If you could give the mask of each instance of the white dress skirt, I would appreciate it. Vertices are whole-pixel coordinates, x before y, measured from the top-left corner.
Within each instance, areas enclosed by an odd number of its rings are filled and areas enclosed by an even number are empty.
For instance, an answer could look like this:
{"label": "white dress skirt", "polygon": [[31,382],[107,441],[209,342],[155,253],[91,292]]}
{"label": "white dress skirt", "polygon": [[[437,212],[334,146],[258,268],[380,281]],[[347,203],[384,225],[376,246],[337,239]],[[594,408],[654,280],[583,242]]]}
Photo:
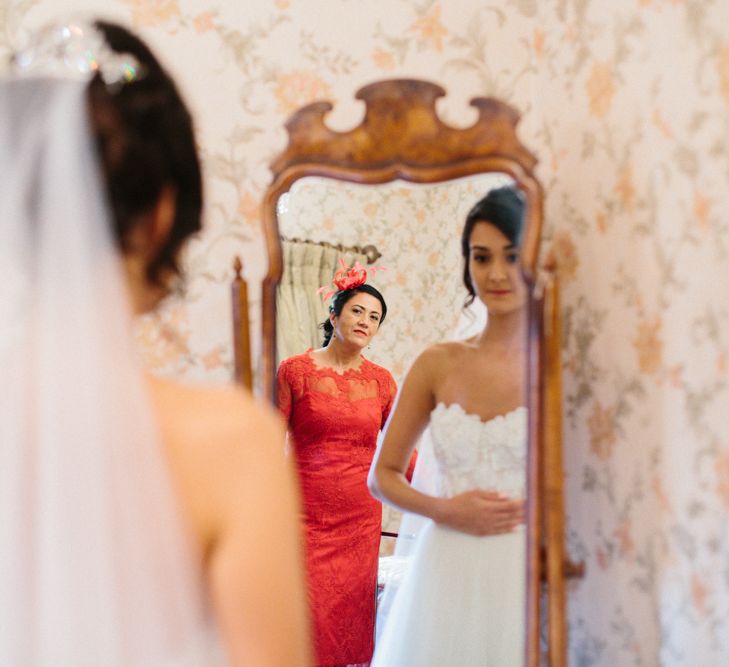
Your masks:
{"label": "white dress skirt", "polygon": [[[526,552],[525,532],[522,527],[513,533],[481,537],[473,536],[426,521],[415,542],[407,567],[387,608],[386,616],[378,619],[378,635],[372,667],[515,667],[524,665]],[[499,491],[511,497],[524,497],[527,411],[523,407],[483,423],[478,416],[465,413],[460,406],[439,404],[432,413],[430,426],[439,494],[449,497],[470,489],[478,488]]]}

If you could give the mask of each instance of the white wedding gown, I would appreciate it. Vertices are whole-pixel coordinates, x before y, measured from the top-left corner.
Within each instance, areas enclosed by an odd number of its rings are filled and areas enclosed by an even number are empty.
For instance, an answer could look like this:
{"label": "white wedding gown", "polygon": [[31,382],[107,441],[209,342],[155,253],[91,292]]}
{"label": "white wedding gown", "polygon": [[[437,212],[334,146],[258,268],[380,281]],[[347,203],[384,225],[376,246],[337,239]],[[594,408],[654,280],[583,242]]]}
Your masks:
{"label": "white wedding gown", "polygon": [[[409,563],[397,590],[377,641],[372,667],[510,667],[524,664],[524,640],[526,556],[525,531],[521,528],[512,533],[493,536],[477,537],[443,527],[428,520],[416,540]],[[449,497],[477,488],[498,491],[511,497],[524,497],[526,464],[527,409],[522,407],[484,422],[476,415],[466,413],[458,404],[445,405],[440,402],[431,414],[430,427],[436,467],[435,475],[439,495]]]}

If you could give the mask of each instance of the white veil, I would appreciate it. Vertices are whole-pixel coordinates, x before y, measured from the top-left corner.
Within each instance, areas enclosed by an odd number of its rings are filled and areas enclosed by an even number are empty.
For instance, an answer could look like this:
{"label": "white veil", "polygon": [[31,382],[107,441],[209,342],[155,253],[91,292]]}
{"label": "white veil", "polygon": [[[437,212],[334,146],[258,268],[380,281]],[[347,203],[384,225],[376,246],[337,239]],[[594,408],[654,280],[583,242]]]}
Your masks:
{"label": "white veil", "polygon": [[0,665],[209,665],[203,592],[194,545],[184,528],[141,371],[131,340],[131,313],[108,212],[87,110],[86,82],[67,79],[33,77],[0,81]]}

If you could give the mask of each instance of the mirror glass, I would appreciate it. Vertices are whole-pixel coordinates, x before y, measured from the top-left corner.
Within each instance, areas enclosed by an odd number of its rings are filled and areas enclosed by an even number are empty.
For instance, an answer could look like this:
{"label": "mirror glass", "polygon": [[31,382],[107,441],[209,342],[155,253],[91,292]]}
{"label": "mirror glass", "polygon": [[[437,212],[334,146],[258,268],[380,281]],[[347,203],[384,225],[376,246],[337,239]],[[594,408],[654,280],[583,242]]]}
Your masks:
{"label": "mirror glass", "polygon": [[399,381],[419,351],[433,342],[463,338],[483,327],[486,315],[485,307],[478,301],[464,311],[463,304],[466,294],[462,281],[463,266],[460,247],[460,235],[466,215],[476,201],[492,188],[514,183],[507,174],[487,173],[437,184],[415,184],[398,180],[380,185],[364,185],[317,177],[306,177],[298,180],[277,201],[277,215],[283,250],[283,272],[277,298],[277,361],[321,345],[322,333],[319,326],[327,317],[327,306],[316,289],[330,284],[341,257],[350,265],[356,260],[366,267],[385,267],[368,280],[382,292],[388,302],[388,316],[366,356],[389,370]]}
{"label": "mirror glass", "polygon": [[[489,191],[515,182],[505,173],[486,173],[439,183],[415,184],[399,180],[377,185],[360,184],[319,177],[305,177],[295,181],[289,190],[279,197],[276,208],[283,253],[283,271],[277,294],[277,365],[282,359],[321,347],[323,335],[320,325],[328,316],[328,304],[317,291],[324,286],[330,287],[341,257],[349,267],[356,260],[366,267],[380,267],[368,281],[380,290],[388,303],[388,316],[364,356],[391,372],[399,386],[416,356],[431,343],[469,338],[482,330],[488,318],[485,306],[477,299],[466,309],[460,236],[469,210]],[[398,556],[393,555],[394,539],[382,538],[379,577],[380,589],[389,578],[399,576]],[[383,504],[383,535],[399,533],[401,521],[399,513]],[[519,579],[503,590],[516,590],[524,585],[522,572]],[[524,635],[515,627],[515,636]]]}

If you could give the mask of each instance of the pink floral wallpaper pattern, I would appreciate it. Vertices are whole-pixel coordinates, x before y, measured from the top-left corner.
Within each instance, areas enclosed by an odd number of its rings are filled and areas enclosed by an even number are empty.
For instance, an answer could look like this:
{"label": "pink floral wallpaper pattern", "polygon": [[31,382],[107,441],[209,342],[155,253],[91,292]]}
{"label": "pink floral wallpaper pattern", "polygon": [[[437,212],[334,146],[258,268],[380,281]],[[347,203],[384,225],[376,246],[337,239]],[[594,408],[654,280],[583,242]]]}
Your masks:
{"label": "pink floral wallpaper pattern", "polygon": [[336,102],[330,123],[340,129],[356,125],[362,110],[352,96],[359,87],[381,77],[411,76],[436,80],[450,91],[440,108],[448,121],[465,126],[473,119],[466,100],[475,95],[497,95],[522,110],[521,138],[541,159],[537,170],[547,193],[545,243],[559,258],[563,281],[565,454],[570,551],[587,562],[587,578],[570,586],[570,658],[578,666],[724,665],[729,659],[729,309],[726,287],[729,281],[729,5],[722,0],[449,0],[282,0],[249,2],[185,0],[10,0],[0,5],[0,59],[34,26],[65,10],[100,11],[134,26],[157,48],[177,77],[196,114],[205,163],[207,194],[206,228],[187,253],[188,282],[184,293],[139,327],[149,366],[159,372],[214,382],[225,381],[231,373],[228,295],[232,255],[243,254],[256,308],[258,282],[264,270],[257,204],[270,178],[266,165],[285,144],[284,120],[294,108],[318,98]]}

